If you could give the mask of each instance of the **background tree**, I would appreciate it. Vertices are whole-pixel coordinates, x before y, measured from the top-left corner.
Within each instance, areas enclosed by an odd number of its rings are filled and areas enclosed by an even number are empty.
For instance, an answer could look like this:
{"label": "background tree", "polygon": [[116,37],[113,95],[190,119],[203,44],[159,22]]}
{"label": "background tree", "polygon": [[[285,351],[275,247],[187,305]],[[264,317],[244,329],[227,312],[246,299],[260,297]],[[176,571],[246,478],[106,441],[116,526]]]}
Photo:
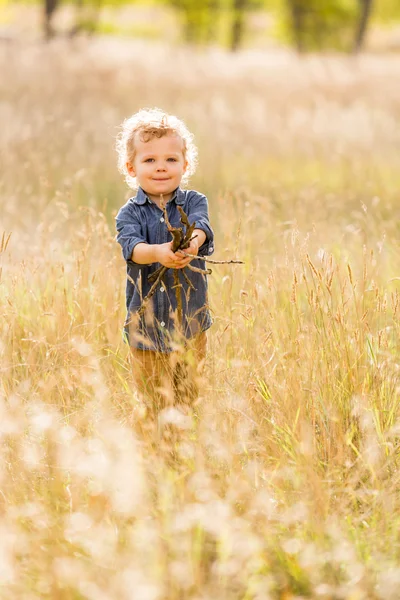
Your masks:
{"label": "background tree", "polygon": [[230,46],[232,51],[236,51],[238,49],[242,42],[244,31],[246,13],[248,9],[249,0],[233,0],[233,10],[232,21],[231,38],[231,42]]}
{"label": "background tree", "polygon": [[319,0],[287,0],[286,7],[286,14],[284,26],[290,38],[299,52],[310,51],[318,51],[328,49],[335,49],[345,51],[353,50],[356,40],[363,41],[368,23],[372,0]]}
{"label": "background tree", "polygon": [[306,22],[306,15],[307,11],[305,4],[302,0],[288,0],[289,17],[289,21],[293,39],[298,52],[300,53],[304,51],[305,47],[304,36],[305,36],[306,28],[305,24]]}
{"label": "background tree", "polygon": [[54,30],[52,25],[52,21],[54,13],[58,6],[60,0],[44,0],[44,36],[48,41],[54,34]]}
{"label": "background tree", "polygon": [[[94,33],[97,28],[100,15],[100,11],[103,4],[103,0],[75,0],[76,12],[74,25],[68,33],[71,37],[82,31],[89,33]],[[61,5],[61,0],[44,0],[44,35],[46,39],[50,39],[56,34],[53,26],[53,20],[56,10]],[[130,3],[122,0],[121,4],[125,4]]]}
{"label": "background tree", "polygon": [[357,52],[361,50],[363,46],[366,34],[372,11],[373,5],[373,0],[359,0],[360,10],[360,16],[356,32],[354,46],[354,51]]}

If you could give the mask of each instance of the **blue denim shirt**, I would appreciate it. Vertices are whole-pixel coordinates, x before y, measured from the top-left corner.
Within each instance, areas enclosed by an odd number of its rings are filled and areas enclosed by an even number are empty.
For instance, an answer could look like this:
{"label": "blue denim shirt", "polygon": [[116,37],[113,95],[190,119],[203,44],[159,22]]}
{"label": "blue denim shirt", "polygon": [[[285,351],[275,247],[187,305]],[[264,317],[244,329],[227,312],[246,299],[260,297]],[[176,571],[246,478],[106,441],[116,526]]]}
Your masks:
{"label": "blue denim shirt", "polygon": [[[135,314],[142,304],[142,300],[148,293],[152,285],[148,280],[148,276],[160,267],[160,263],[141,265],[132,261],[132,252],[138,243],[160,244],[171,241],[172,237],[166,226],[162,210],[148,198],[145,192],[139,187],[136,197],[131,198],[119,211],[116,217],[117,241],[122,247],[123,256],[127,263],[126,305],[127,313],[124,329],[128,343],[135,348],[154,350],[167,353],[172,350],[171,343],[175,326],[177,303],[174,288],[173,269],[168,269],[164,277],[165,286],[162,282],[148,303],[145,313],[138,319]],[[196,291],[190,289],[182,274],[181,270],[177,270],[181,287],[183,318],[182,329],[185,337],[189,338],[209,328],[212,322],[207,303],[207,279],[204,275],[184,269]],[[214,251],[214,234],[209,222],[207,198],[201,193],[191,190],[183,190],[178,187],[166,208],[169,221],[173,227],[182,227],[177,205],[180,205],[187,215],[190,223],[196,221],[196,228],[203,230],[207,239],[199,249],[199,255],[211,255]],[[192,265],[205,270],[205,260],[193,260]]]}

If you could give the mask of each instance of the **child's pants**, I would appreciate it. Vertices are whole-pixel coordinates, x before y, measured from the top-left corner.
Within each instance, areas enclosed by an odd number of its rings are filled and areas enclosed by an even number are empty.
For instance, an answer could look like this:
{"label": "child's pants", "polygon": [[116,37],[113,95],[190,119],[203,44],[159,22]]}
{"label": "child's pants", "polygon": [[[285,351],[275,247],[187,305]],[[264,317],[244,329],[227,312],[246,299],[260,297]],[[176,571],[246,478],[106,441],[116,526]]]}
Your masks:
{"label": "child's pants", "polygon": [[134,378],[139,394],[150,410],[156,414],[164,407],[176,404],[192,404],[197,398],[199,391],[199,379],[206,355],[207,335],[205,331],[187,341],[187,347],[183,350],[166,354],[154,351],[131,348],[132,366]]}

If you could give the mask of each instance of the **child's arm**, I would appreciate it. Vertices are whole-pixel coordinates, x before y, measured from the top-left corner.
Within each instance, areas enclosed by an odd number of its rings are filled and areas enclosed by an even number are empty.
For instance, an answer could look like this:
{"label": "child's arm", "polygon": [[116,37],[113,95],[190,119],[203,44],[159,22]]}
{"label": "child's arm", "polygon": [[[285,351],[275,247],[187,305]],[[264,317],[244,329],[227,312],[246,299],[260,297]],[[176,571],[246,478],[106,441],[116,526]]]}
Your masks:
{"label": "child's arm", "polygon": [[143,232],[139,216],[136,212],[135,208],[130,205],[130,203],[128,203],[121,208],[116,217],[117,241],[121,246],[123,257],[127,262],[134,261],[133,256],[134,251],[137,245],[141,244],[146,245],[146,238]]}
{"label": "child's arm", "polygon": [[148,244],[143,231],[139,216],[134,208],[128,204],[121,208],[116,218],[117,242],[121,245],[123,256],[126,261],[131,261],[139,265],[147,265],[158,262],[169,268],[183,268],[188,262],[187,258],[173,253],[171,249],[172,242],[161,244]]}
{"label": "child's arm", "polygon": [[138,264],[148,264],[158,262],[166,267],[180,269],[187,265],[190,260],[177,253],[172,252],[172,241],[162,244],[156,244],[138,243],[134,248],[132,255],[132,260]]}

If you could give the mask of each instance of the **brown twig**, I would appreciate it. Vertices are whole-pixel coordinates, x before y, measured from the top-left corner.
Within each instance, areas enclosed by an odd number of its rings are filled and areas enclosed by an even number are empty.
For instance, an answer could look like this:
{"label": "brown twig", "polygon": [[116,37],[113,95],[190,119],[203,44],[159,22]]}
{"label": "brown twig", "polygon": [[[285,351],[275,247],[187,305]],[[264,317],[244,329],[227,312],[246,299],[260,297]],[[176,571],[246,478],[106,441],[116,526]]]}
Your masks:
{"label": "brown twig", "polygon": [[190,299],[190,295],[192,290],[195,291],[197,291],[193,284],[187,275],[184,267],[184,269],[181,270],[183,276],[186,282],[188,287],[187,292],[186,299],[187,305],[189,305]]}
{"label": "brown twig", "polygon": [[137,312],[137,313],[140,317],[144,312],[148,302],[150,299],[154,294],[158,285],[162,279],[164,274],[167,270],[167,267],[162,267],[158,276],[154,282],[145,298],[144,298],[140,307]]}
{"label": "brown twig", "polygon": [[190,270],[194,272],[206,275],[212,274],[212,270],[210,269],[206,269],[204,270],[193,266],[189,264],[188,263],[187,268]]}
{"label": "brown twig", "polygon": [[177,303],[177,317],[179,326],[182,324],[183,320],[183,314],[182,295],[181,291],[182,285],[179,280],[179,273],[177,269],[175,269],[173,274],[174,282],[174,286]]}
{"label": "brown twig", "polygon": [[[154,271],[154,272],[147,276],[149,277],[147,278],[149,282],[152,282],[156,280],[159,274],[163,267],[162,266],[158,268]],[[198,237],[197,233],[196,235],[192,236],[189,241],[193,241],[192,240],[197,238]]]}
{"label": "brown twig", "polygon": [[182,254],[187,257],[194,259],[204,260],[205,261],[214,264],[244,264],[244,261],[237,260],[219,261],[214,260],[204,256],[199,255],[195,255],[189,254],[181,250]]}
{"label": "brown twig", "polygon": [[192,238],[192,235],[196,225],[196,224],[195,220],[191,225],[189,222],[188,218],[186,214],[183,210],[181,206],[177,206],[178,210],[181,216],[181,220],[182,224],[186,227],[186,231],[184,239],[181,248],[184,249],[188,247]]}
{"label": "brown twig", "polygon": [[191,290],[196,291],[196,289],[191,281],[187,275],[184,267],[184,269],[181,270],[183,276],[188,286]]}
{"label": "brown twig", "polygon": [[190,229],[191,225],[188,219],[188,217],[187,215],[184,211],[181,206],[178,205],[177,207],[179,212],[181,216],[181,220],[182,224],[186,227],[187,230]]}
{"label": "brown twig", "polygon": [[147,278],[150,283],[156,280],[163,269],[167,270],[167,267],[161,266],[160,267],[156,269],[153,273],[149,274]]}
{"label": "brown twig", "polygon": [[169,221],[166,206],[162,206],[165,222],[168,230],[171,234],[173,238],[172,249],[174,253],[180,248],[185,238],[182,228],[178,228],[172,227]]}

